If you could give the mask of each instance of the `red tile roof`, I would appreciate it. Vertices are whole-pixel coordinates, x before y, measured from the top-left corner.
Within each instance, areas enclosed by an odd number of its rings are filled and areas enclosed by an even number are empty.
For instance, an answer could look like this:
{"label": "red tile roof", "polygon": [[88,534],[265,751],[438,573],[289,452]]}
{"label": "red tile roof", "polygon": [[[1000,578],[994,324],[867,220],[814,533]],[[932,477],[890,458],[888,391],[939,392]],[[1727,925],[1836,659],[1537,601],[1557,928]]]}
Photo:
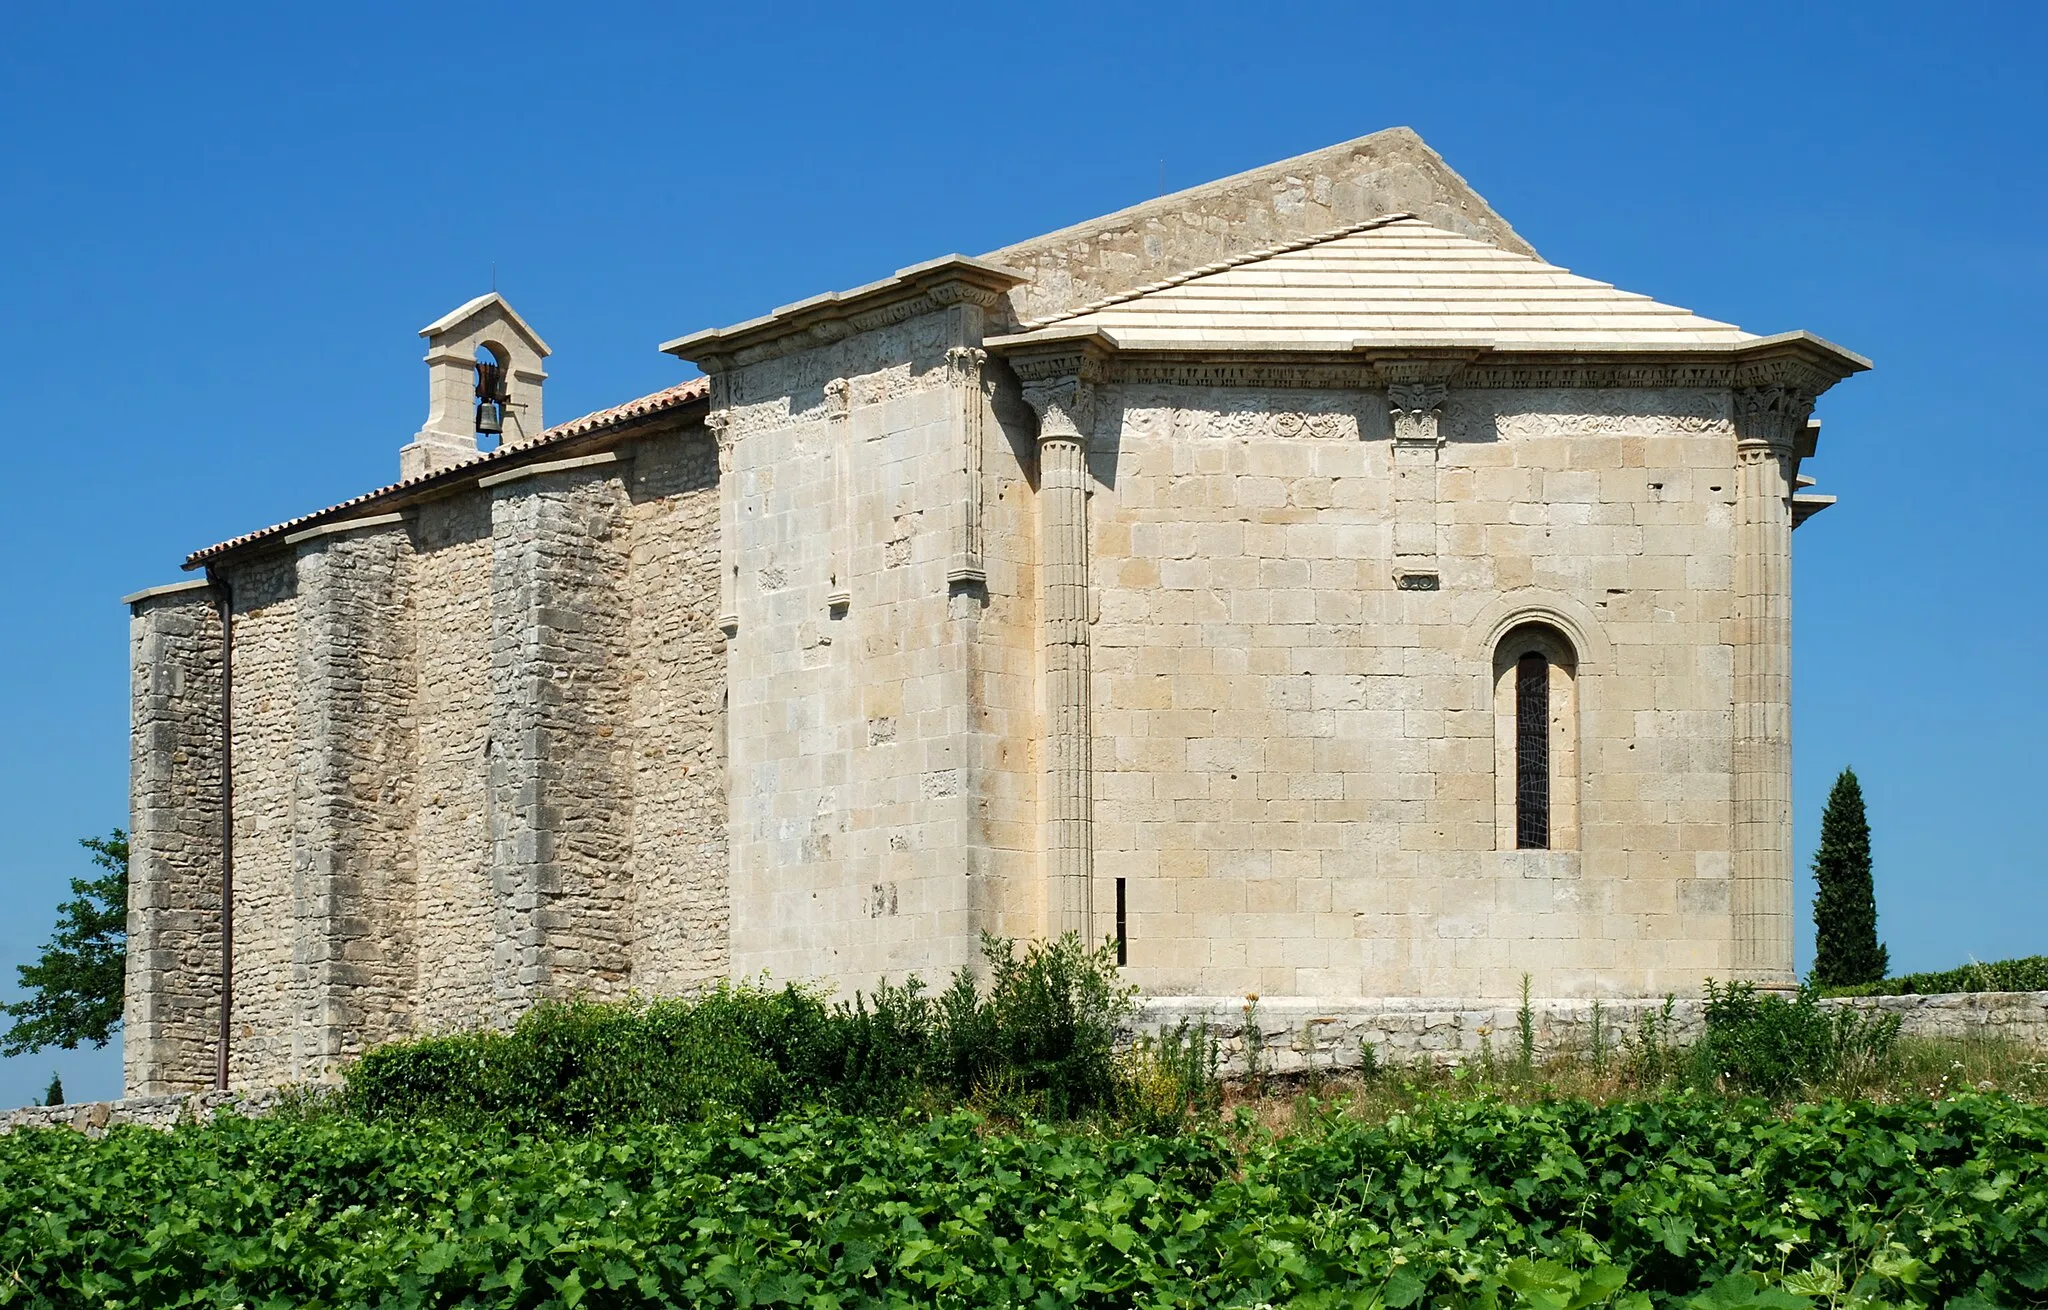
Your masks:
{"label": "red tile roof", "polygon": [[440,484],[459,483],[467,477],[485,472],[493,465],[510,462],[552,446],[630,424],[708,398],[709,379],[698,377],[665,389],[546,429],[533,439],[505,446],[440,470],[399,481],[329,507],[207,547],[188,556],[184,568],[198,568],[242,547],[324,520],[345,517],[348,512]]}

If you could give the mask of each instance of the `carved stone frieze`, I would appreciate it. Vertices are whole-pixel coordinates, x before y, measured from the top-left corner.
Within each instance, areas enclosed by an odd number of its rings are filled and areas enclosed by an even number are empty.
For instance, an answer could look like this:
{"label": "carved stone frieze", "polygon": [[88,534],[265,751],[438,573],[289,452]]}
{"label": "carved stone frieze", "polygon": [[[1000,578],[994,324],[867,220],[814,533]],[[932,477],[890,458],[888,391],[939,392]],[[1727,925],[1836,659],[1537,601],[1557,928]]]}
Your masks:
{"label": "carved stone frieze", "polygon": [[1728,392],[1699,389],[1635,390],[1631,389],[1506,391],[1460,389],[1447,403],[1443,424],[1449,440],[1476,441],[1533,437],[1711,435],[1732,432]]}
{"label": "carved stone frieze", "polygon": [[1306,391],[1276,393],[1217,388],[1173,388],[1157,386],[1126,386],[1116,392],[1122,432],[1135,437],[1247,441],[1307,439],[1357,441],[1378,427],[1369,418],[1364,395]]}

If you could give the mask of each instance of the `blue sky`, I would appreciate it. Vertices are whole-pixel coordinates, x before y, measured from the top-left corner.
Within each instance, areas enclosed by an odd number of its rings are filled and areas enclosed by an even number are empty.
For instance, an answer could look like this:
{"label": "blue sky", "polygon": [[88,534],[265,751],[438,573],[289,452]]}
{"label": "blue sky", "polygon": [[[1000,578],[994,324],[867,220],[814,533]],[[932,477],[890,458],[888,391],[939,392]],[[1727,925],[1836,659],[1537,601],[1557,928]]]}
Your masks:
{"label": "blue sky", "polygon": [[[1872,807],[1882,933],[1903,969],[2048,951],[2048,883],[2039,833],[2048,733],[2039,502],[2048,466],[2036,352],[2048,338],[2047,7],[2016,4],[1493,5],[543,6],[510,1],[486,6],[5,6],[0,31],[0,545],[14,576],[0,671],[0,996],[46,936],[66,878],[89,870],[75,839],[125,822],[127,679],[123,593],[176,578],[184,552],[387,483],[426,402],[417,329],[492,280],[554,346],[548,407],[556,421],[668,384],[684,372],[655,343],[950,251],[974,253],[1154,196],[1180,188],[1399,123],[1415,127],[1551,261],[1762,332],[1807,327],[1878,361],[1824,400],[1818,487],[1843,501],[1797,536],[1796,793],[1802,875],[1833,774],[1853,763]],[[21,1103],[61,1067],[74,1097],[117,1093],[112,1050],[0,1061],[0,1106]]]}

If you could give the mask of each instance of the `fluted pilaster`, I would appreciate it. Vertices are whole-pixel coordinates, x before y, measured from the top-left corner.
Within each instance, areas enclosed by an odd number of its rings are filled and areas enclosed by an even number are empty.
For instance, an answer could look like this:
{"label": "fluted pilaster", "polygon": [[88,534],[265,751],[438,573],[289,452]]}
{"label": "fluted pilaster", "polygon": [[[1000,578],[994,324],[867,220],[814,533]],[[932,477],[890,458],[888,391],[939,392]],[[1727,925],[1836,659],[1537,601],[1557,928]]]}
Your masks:
{"label": "fluted pilaster", "polygon": [[1791,796],[1791,462],[1795,438],[1813,408],[1814,387],[1773,384],[1739,389],[1736,395],[1737,451],[1737,610],[1735,648],[1734,808],[1732,842],[1733,974],[1738,979],[1781,986],[1794,983],[1793,933],[1794,903]]}
{"label": "fluted pilaster", "polygon": [[1044,803],[1044,852],[1048,930],[1056,934],[1074,931],[1093,941],[1093,834],[1086,438],[1093,419],[1093,386],[1076,371],[1026,380],[1023,394],[1038,416],[1041,600],[1041,646],[1044,663],[1046,756]]}

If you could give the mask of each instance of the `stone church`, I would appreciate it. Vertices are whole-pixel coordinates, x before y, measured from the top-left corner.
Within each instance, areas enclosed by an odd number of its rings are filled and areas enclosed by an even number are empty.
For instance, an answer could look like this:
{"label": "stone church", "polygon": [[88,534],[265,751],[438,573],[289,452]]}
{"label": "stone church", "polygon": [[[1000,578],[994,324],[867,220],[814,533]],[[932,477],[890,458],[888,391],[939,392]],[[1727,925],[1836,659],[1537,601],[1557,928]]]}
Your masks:
{"label": "stone church", "polygon": [[1791,532],[1831,499],[1809,493],[1816,397],[1868,362],[1804,331],[1760,336],[1548,264],[1414,133],[1396,128],[972,257],[948,256],[661,346],[703,376],[566,424],[542,419],[548,345],[500,296],[481,296],[424,329],[431,406],[389,486],[192,554],[192,580],[132,595],[132,888],[126,1042],[130,1094],[322,1078],[377,1042],[509,1019],[541,997],[678,993],[732,977],[817,980],[847,994],[882,977],[940,979],[977,958],[978,934],[1113,938],[1129,979],[1159,997],[1473,998],[1629,996],[1695,991],[1706,977],[1790,982],[1793,967],[1789,709]]}

